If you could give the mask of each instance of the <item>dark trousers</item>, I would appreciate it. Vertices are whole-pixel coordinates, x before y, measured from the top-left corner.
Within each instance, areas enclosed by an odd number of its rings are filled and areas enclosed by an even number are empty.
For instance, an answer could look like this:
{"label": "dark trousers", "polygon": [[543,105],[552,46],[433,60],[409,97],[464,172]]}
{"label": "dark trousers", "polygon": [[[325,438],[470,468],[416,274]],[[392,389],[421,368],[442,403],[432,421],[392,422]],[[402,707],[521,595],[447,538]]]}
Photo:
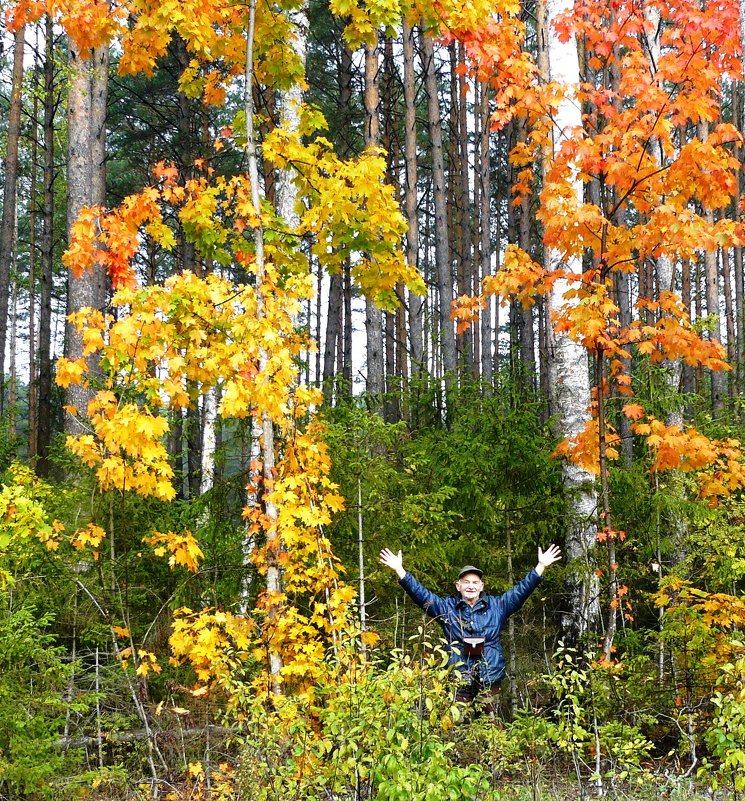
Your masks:
{"label": "dark trousers", "polygon": [[499,695],[500,681],[490,683],[482,681],[479,670],[478,665],[468,671],[460,674],[455,692],[455,700],[469,704],[472,708],[474,716],[477,717],[482,714],[486,714],[492,717],[496,717],[499,706]]}

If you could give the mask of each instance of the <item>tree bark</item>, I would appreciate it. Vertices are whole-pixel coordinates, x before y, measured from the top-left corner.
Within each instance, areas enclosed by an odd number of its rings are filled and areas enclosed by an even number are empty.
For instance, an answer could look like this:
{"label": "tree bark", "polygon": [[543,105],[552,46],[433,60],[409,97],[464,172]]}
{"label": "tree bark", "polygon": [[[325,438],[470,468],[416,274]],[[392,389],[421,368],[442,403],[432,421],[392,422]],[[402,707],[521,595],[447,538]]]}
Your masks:
{"label": "tree bark", "polygon": [[[365,324],[367,347],[367,365],[366,388],[372,407],[377,411],[382,411],[382,397],[385,390],[383,342],[383,316],[381,310],[369,299],[365,299]],[[380,133],[378,112],[379,108],[379,77],[378,34],[374,32],[374,41],[365,44],[365,83],[364,96],[365,118],[365,148],[378,147],[380,139]]]}
{"label": "tree bark", "polygon": [[48,456],[52,432],[52,389],[51,328],[54,249],[54,192],[55,170],[54,135],[55,90],[54,71],[54,32],[51,17],[47,15],[45,24],[43,139],[43,186],[39,313],[38,378],[38,416],[36,450],[38,457],[36,469],[39,476],[47,476],[50,468]]}
{"label": "tree bark", "polygon": [[342,273],[334,273],[330,278],[324,342],[322,383],[325,401],[330,406],[337,395],[336,378],[337,374],[340,370],[341,364],[337,364],[338,344],[342,333],[343,313],[343,306],[342,289],[343,277]]}
{"label": "tree bark", "polygon": [[[480,253],[481,267],[480,274],[482,279],[490,275],[492,247],[491,238],[491,202],[490,135],[490,108],[488,88],[484,83],[481,87],[480,106],[479,178],[480,190]],[[480,339],[481,377],[485,391],[492,386],[494,377],[494,356],[492,346],[492,310],[498,301],[489,297],[481,314],[480,323]],[[495,241],[493,251],[499,254],[500,242],[500,227],[497,221]]]}
{"label": "tree bark", "polygon": [[[69,233],[83,206],[105,205],[105,135],[108,65],[108,47],[95,48],[84,61],[77,45],[71,40],[69,46],[69,78],[68,111],[69,148],[68,159],[68,199],[67,220]],[[106,298],[106,276],[99,266],[78,277],[69,272],[67,307],[68,315],[84,307],[104,310]],[[67,390],[67,403],[75,407],[83,415],[94,392],[91,388],[74,384]],[[66,356],[71,359],[83,358],[83,335],[68,322],[66,330]],[[67,415],[64,427],[68,433],[81,433],[82,429],[75,416]],[[93,356],[86,358],[89,375],[97,373],[97,362]]]}
{"label": "tree bark", "polygon": [[735,380],[736,394],[740,394],[743,389],[745,374],[743,361],[745,360],[745,280],[743,260],[743,247],[737,247],[733,248],[734,266],[735,312],[736,352],[735,358],[736,372]]}
{"label": "tree bark", "polygon": [[37,371],[37,320],[36,315],[37,295],[36,291],[37,273],[37,228],[38,206],[38,154],[39,132],[38,120],[39,108],[39,82],[38,78],[39,30],[37,25],[36,32],[31,142],[31,165],[29,223],[29,355],[28,410],[28,448],[29,458],[33,460],[37,453],[38,392]]}
{"label": "tree bark", "polygon": [[[417,194],[418,166],[417,162],[416,97],[414,55],[415,43],[413,30],[404,14],[403,25],[403,44],[404,74],[403,83],[405,114],[404,124],[405,132],[404,146],[406,175],[405,204],[407,219],[407,262],[413,266],[418,266],[419,229],[418,222]],[[423,378],[425,370],[423,358],[423,317],[425,298],[408,292],[408,312],[411,371],[411,377],[419,379]]]}
{"label": "tree bark", "polygon": [[10,277],[16,242],[16,208],[19,142],[20,138],[24,51],[25,47],[25,24],[17,30],[14,37],[14,50],[10,100],[9,105],[3,196],[2,219],[0,223],[0,418],[3,414],[5,406],[5,354],[8,337],[8,304],[11,293]]}
{"label": "tree bark", "polygon": [[[253,57],[256,0],[249,0],[249,24],[247,37],[244,104],[246,121],[246,151],[252,203],[255,209],[261,209],[262,202],[259,178],[258,157],[254,126],[253,84],[254,80]],[[266,536],[268,560],[266,578],[267,593],[272,596],[281,594],[281,572],[276,556],[279,549],[279,533],[277,529],[278,511],[270,501],[264,500],[264,510],[267,522]],[[267,411],[254,416],[255,437],[254,442],[260,442],[262,459],[262,473],[264,485],[270,485],[274,480],[275,456],[275,443],[273,423]],[[281,694],[280,674],[283,664],[281,654],[270,643],[269,650],[269,666],[272,692],[276,695]],[[257,270],[257,285],[261,287],[265,272],[265,258],[263,228],[260,222],[254,230],[255,242],[255,255]],[[257,315],[261,318],[264,314],[264,301],[260,288],[257,294]],[[259,367],[262,372],[267,369],[268,355],[262,347],[259,360]],[[270,627],[280,610],[275,607],[269,609],[268,620]]]}
{"label": "tree bark", "polygon": [[[733,300],[731,270],[728,250],[721,250],[723,287],[725,306],[725,319],[727,335],[727,359],[730,365],[736,365],[736,348],[735,317]],[[727,384],[727,394],[729,410],[733,412],[735,407],[736,383],[734,373],[723,377]]]}
{"label": "tree bark", "polygon": [[[721,344],[721,317],[719,305],[719,283],[717,251],[706,251],[704,255],[706,298],[706,306],[708,318],[707,326],[709,338]],[[726,393],[724,372],[719,371],[711,371],[711,392],[712,410],[715,417],[720,416],[724,409],[724,401]],[[709,123],[703,120],[698,127],[698,137],[704,142],[709,136]],[[708,227],[714,227],[714,212],[710,209],[704,209],[704,216]]]}
{"label": "tree bark", "polygon": [[421,54],[427,94],[428,123],[431,145],[432,172],[435,225],[435,266],[436,280],[439,299],[439,338],[446,389],[451,390],[455,387],[457,361],[454,331],[450,315],[453,298],[453,278],[450,260],[450,248],[447,221],[447,203],[445,181],[441,117],[438,97],[433,38],[422,32],[421,41]]}
{"label": "tree bark", "polygon": [[[458,115],[457,128],[458,136],[456,140],[459,146],[458,163],[459,227],[460,248],[459,253],[459,294],[470,294],[473,290],[473,259],[471,247],[472,233],[470,206],[469,155],[468,112],[466,100],[467,96],[465,53],[463,45],[459,43],[457,47],[457,93],[455,98]],[[471,326],[463,332],[461,346],[463,375],[470,375],[473,370],[473,331]]]}
{"label": "tree bark", "polygon": [[[568,583],[570,608],[562,617],[562,627],[565,640],[575,645],[599,618],[598,589],[591,553],[596,541],[597,527],[596,517],[597,499],[594,476],[583,468],[565,462],[562,469],[569,506],[566,552],[570,565]],[[552,412],[555,416],[558,434],[572,441],[583,429],[589,417],[590,393],[587,354],[581,346],[551,326],[549,332],[549,368]],[[545,76],[567,87],[577,86],[579,79],[576,41],[561,42],[552,24],[558,16],[571,10],[570,0],[549,0],[545,5],[542,0],[538,5],[538,27],[542,37],[541,66]],[[571,130],[581,127],[582,122],[579,108],[570,97],[561,101],[554,117],[554,149],[546,154],[544,170],[558,150],[559,144]],[[549,271],[560,267],[578,277],[582,272],[581,258],[563,262],[560,252],[546,248],[544,257]],[[571,301],[565,295],[573,287],[564,279],[556,281],[548,298],[549,312],[558,312]],[[583,185],[575,173],[572,184],[577,204],[583,202]]]}

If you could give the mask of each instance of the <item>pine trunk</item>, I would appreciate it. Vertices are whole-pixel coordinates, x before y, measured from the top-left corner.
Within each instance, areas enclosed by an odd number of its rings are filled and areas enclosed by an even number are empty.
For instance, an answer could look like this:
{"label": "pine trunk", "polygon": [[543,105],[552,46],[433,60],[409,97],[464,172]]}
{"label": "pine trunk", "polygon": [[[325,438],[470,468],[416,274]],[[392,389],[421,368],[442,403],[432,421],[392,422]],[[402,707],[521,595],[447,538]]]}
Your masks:
{"label": "pine trunk", "polygon": [[[404,74],[403,83],[405,114],[404,126],[405,130],[404,148],[406,177],[405,196],[405,204],[407,219],[407,262],[414,266],[418,266],[419,229],[418,224],[417,191],[418,172],[417,157],[416,103],[416,79],[414,63],[414,31],[404,15],[403,26],[403,44]],[[408,315],[411,368],[411,376],[422,379],[425,368],[423,357],[423,316],[425,299],[410,292],[408,296]]]}
{"label": "pine trunk", "polygon": [[[383,316],[381,310],[369,299],[365,300],[365,324],[367,347],[367,373],[366,388],[372,407],[378,411],[382,411],[382,399],[385,389],[383,341]],[[373,42],[365,44],[365,88],[364,95],[365,117],[365,147],[378,147],[380,139],[379,120],[378,114],[379,104],[379,78],[378,36],[375,32]]]}
{"label": "pine trunk", "polygon": [[36,469],[40,476],[48,476],[50,465],[48,456],[52,433],[52,421],[53,417],[52,400],[51,325],[54,253],[54,182],[55,178],[54,125],[54,112],[56,104],[54,74],[54,36],[52,19],[47,15],[45,22],[43,137],[43,185],[40,275],[38,352],[38,409],[36,443],[36,450],[38,457]]}
{"label": "pine trunk", "polygon": [[21,26],[15,34],[13,65],[7,127],[7,146],[5,158],[2,217],[0,224],[0,417],[5,409],[5,355],[8,338],[8,304],[11,293],[10,283],[16,240],[16,207],[18,168],[18,154],[20,135],[24,48],[25,42],[25,26]]}
{"label": "pine trunk", "polygon": [[453,326],[450,316],[453,298],[453,278],[450,260],[450,249],[447,219],[447,202],[445,180],[442,128],[437,88],[437,80],[434,56],[433,38],[424,33],[421,37],[421,53],[427,96],[428,124],[431,146],[432,173],[434,210],[435,268],[438,297],[438,318],[439,340],[445,382],[448,390],[454,387],[457,362],[455,338]]}
{"label": "pine trunk", "polygon": [[[108,47],[94,48],[88,60],[83,60],[76,44],[70,41],[69,53],[68,131],[69,135],[68,174],[68,199],[67,220],[69,232],[83,206],[103,206],[105,202],[105,135],[108,65]],[[70,272],[68,278],[67,313],[72,313],[84,307],[103,310],[105,305],[107,278],[99,266],[77,277]],[[84,415],[93,392],[90,388],[74,384],[67,390],[67,403]],[[69,322],[66,329],[66,356],[71,359],[81,358],[83,353],[82,334]],[[70,433],[81,433],[82,429],[75,416],[67,415],[64,428]],[[89,375],[97,373],[97,363],[93,357],[87,357]]]}
{"label": "pine trunk", "polygon": [[[479,178],[480,192],[480,274],[482,279],[490,275],[492,250],[491,233],[491,200],[490,137],[490,108],[488,88],[484,84],[481,89],[480,104]],[[491,297],[486,300],[486,305],[481,314],[480,325],[481,378],[485,389],[493,385],[494,373],[494,356],[492,346],[492,310],[495,303]],[[496,237],[493,250],[498,254],[500,245],[500,227],[497,220]]]}

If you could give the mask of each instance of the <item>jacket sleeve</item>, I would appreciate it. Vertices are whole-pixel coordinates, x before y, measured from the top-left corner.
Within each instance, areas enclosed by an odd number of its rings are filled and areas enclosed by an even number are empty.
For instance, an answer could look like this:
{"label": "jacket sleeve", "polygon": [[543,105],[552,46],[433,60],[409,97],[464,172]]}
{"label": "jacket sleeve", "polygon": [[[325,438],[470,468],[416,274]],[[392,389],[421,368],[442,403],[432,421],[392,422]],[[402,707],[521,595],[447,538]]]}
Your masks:
{"label": "jacket sleeve", "polygon": [[542,578],[533,568],[521,581],[506,592],[500,598],[507,616],[511,615],[519,610],[540,582]]}
{"label": "jacket sleeve", "polygon": [[407,572],[403,578],[399,580],[399,583],[416,604],[432,617],[437,617],[443,613],[444,609],[444,599],[434,594],[415,579],[411,573]]}

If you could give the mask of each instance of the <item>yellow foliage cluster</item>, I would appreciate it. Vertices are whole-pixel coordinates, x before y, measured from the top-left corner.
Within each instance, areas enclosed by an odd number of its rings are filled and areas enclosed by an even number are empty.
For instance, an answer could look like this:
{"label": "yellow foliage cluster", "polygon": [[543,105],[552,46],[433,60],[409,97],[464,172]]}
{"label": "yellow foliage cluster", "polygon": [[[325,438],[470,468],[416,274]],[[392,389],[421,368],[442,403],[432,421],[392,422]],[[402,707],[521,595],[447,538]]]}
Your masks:
{"label": "yellow foliage cluster", "polygon": [[[192,667],[199,682],[205,685],[216,684],[225,688],[230,688],[233,671],[252,656],[252,649],[257,643],[257,625],[248,617],[221,610],[207,608],[197,611],[185,607],[175,610],[173,628],[170,640],[174,664],[188,663]],[[194,692],[198,696],[202,694],[199,688]]]}
{"label": "yellow foliage cluster", "polygon": [[168,561],[170,568],[181,566],[192,572],[197,572],[199,565],[199,560],[203,557],[203,553],[194,535],[189,530],[177,534],[173,532],[164,533],[156,532],[143,539],[146,543],[154,546],[154,552],[156,556],[163,556],[167,553],[169,554]]}
{"label": "yellow foliage cluster", "polygon": [[168,459],[168,454],[161,440],[169,427],[165,419],[134,403],[121,403],[110,389],[96,393],[87,410],[93,434],[69,435],[66,442],[68,448],[79,457],[84,464],[95,469],[99,486],[104,490],[134,491],[145,496],[152,496],[168,501],[175,497],[175,491],[172,485],[173,470]]}
{"label": "yellow foliage cluster", "polygon": [[[311,692],[313,682],[322,667],[327,650],[357,633],[352,606],[355,590],[341,579],[342,568],[323,529],[335,512],[343,508],[344,501],[328,477],[330,461],[319,423],[314,423],[304,432],[297,431],[286,443],[282,457],[277,466],[276,478],[266,500],[276,508],[276,521],[270,521],[260,506],[248,507],[245,512],[251,535],[255,536],[273,526],[276,536],[268,547],[254,551],[254,560],[261,572],[265,572],[270,563],[279,565],[283,575],[282,593],[264,595],[258,609],[265,613],[262,637],[267,649],[279,654],[283,661],[282,675],[285,685],[298,692]],[[302,605],[290,601],[302,597]]]}
{"label": "yellow foliage cluster", "polygon": [[665,609],[669,630],[687,644],[682,653],[694,662],[691,667],[708,675],[712,685],[723,664],[734,661],[741,653],[742,646],[733,638],[733,633],[742,629],[745,624],[745,601],[742,597],[725,593],[712,593],[694,586],[691,582],[675,575],[671,575],[664,578],[653,598],[655,604]]}
{"label": "yellow foliage cluster", "polygon": [[329,11],[345,23],[344,36],[350,48],[356,49],[367,43],[371,44],[381,28],[392,34],[401,17],[401,5],[400,0],[366,0],[362,2],[355,0],[332,0],[329,4]]}
{"label": "yellow foliage cluster", "polygon": [[380,305],[390,309],[399,304],[394,290],[399,283],[423,295],[425,290],[422,278],[415,268],[405,262],[401,248],[401,242],[407,226],[396,200],[393,186],[385,180],[385,162],[382,151],[370,147],[355,159],[343,160],[336,155],[330,142],[321,136],[307,143],[302,136],[310,128],[323,124],[309,108],[302,110],[303,120],[300,131],[292,132],[276,129],[265,139],[262,149],[264,157],[279,168],[293,167],[296,172],[296,183],[301,193],[307,200],[307,208],[302,209],[298,234],[314,236],[313,252],[329,271],[339,270],[346,259],[352,261],[352,275],[361,291]]}
{"label": "yellow foliage cluster", "polygon": [[[239,796],[238,779],[235,766],[228,763],[221,763],[216,766],[210,766],[208,778],[205,769],[200,761],[188,763],[186,773],[186,784],[166,793],[164,797],[165,801],[233,801]],[[150,789],[149,785],[143,785],[142,788],[145,793]]]}
{"label": "yellow foliage cluster", "polygon": [[[272,559],[282,569],[283,589],[279,595],[265,594],[259,604],[260,628],[252,619],[219,610],[181,611],[176,616],[170,645],[175,659],[191,664],[200,682],[227,686],[236,667],[250,658],[262,662],[269,647],[281,655],[285,685],[302,691],[309,686],[330,645],[353,630],[351,606],[355,592],[340,580],[340,567],[322,530],[344,503],[328,477],[330,463],[321,428],[315,422],[303,430],[298,424],[321,399],[319,391],[297,385],[296,358],[305,342],[295,331],[293,317],[311,287],[303,274],[283,276],[270,266],[261,286],[239,286],[214,274],[202,279],[188,272],[169,278],[163,286],[120,288],[113,303],[124,312],[115,320],[85,309],[73,317],[75,324],[90,332],[87,339],[105,367],[104,382],[87,409],[91,433],[69,438],[69,447],[96,471],[101,489],[127,489],[168,499],[173,491],[167,455],[162,442],[168,426],[162,410],[184,408],[196,399],[190,387],[201,393],[219,385],[221,389],[220,413],[225,417],[268,416],[275,422],[279,454],[274,481],[265,487],[264,502],[276,508],[276,520],[263,505],[246,510],[250,536],[259,541],[271,534],[271,550],[254,549],[256,563],[262,571]],[[189,532],[155,532],[145,540],[172,565],[196,571],[202,554],[198,539]],[[76,533],[78,545],[98,546],[97,531],[90,527]],[[144,652],[137,653],[137,670],[144,675],[156,670],[156,662]],[[70,380],[87,380],[86,374],[64,369]],[[124,648],[123,659],[132,658],[132,651]]]}

